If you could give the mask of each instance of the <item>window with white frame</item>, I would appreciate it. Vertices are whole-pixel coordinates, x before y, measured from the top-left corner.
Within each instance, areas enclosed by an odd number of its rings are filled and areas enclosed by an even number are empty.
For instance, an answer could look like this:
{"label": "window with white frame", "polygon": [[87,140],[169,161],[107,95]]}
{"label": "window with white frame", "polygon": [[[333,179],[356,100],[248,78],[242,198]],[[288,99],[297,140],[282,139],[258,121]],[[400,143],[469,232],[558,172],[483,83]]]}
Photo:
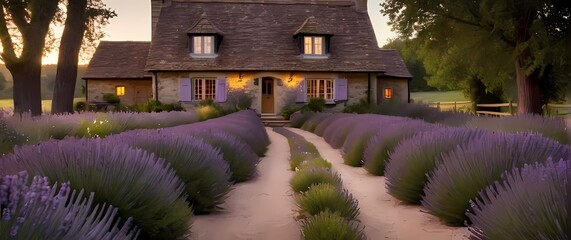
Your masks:
{"label": "window with white frame", "polygon": [[216,79],[214,78],[193,78],[193,98],[194,100],[215,99],[216,95]]}
{"label": "window with white frame", "polygon": [[309,55],[325,55],[325,38],[322,36],[305,36],[304,39],[304,54]]}
{"label": "window with white frame", "polygon": [[334,81],[331,79],[307,79],[307,97],[310,98],[320,98],[320,97],[326,100],[333,100],[334,96]]}
{"label": "window with white frame", "polygon": [[215,53],[214,48],[215,50],[215,40],[214,36],[193,36],[192,39],[193,45],[192,49],[192,53],[198,55],[210,55]]}

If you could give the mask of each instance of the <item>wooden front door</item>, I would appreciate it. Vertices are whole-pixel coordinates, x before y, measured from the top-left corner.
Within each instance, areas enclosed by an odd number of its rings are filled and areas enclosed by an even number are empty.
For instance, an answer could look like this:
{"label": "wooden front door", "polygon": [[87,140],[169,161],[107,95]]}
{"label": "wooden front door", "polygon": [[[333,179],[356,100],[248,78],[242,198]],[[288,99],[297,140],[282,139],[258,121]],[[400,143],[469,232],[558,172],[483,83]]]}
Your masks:
{"label": "wooden front door", "polygon": [[275,113],[274,105],[274,79],[269,77],[265,78],[262,78],[262,95],[261,93],[262,101],[262,113]]}

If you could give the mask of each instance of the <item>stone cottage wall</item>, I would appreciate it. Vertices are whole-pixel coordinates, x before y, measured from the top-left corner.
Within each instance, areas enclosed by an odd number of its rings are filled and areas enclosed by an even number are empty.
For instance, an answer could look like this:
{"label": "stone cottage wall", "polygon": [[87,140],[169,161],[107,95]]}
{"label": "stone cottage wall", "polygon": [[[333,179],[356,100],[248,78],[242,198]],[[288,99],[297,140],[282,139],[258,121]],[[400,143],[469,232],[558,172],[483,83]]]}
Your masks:
{"label": "stone cottage wall", "polygon": [[[409,94],[408,88],[409,80],[404,78],[381,78],[381,76],[378,80],[378,86],[377,93],[378,103],[387,103],[391,102],[406,103],[408,102]],[[385,99],[383,94],[384,88],[393,88],[393,97],[390,99]]]}
{"label": "stone cottage wall", "polygon": [[[128,79],[87,79],[88,102],[103,102],[103,94],[109,93],[116,94],[116,86],[125,86],[125,95],[119,97],[121,104],[126,106],[145,103],[148,99],[152,97],[151,80],[144,80],[136,79],[138,80]],[[138,95],[140,99],[137,99],[136,89],[137,90],[145,92]]]}

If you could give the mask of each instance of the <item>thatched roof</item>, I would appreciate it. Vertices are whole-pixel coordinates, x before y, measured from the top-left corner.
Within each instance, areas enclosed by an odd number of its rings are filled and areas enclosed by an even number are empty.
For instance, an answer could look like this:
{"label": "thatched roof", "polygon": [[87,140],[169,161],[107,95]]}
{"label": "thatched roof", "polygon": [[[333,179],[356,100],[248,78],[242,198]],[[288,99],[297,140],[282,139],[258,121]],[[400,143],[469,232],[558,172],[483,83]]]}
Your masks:
{"label": "thatched roof", "polygon": [[[147,71],[222,71],[227,70],[250,71],[314,71],[337,72],[382,72],[387,69],[382,58],[382,50],[378,47],[368,14],[355,11],[349,1],[333,0],[329,1],[319,0],[298,1],[276,0],[250,0],[256,3],[243,3],[247,0],[238,0],[242,3],[229,3],[212,0],[192,1],[179,0],[163,7],[155,30],[146,67]],[[225,35],[216,58],[190,58],[189,39],[186,30],[190,29],[199,22],[203,14],[207,15],[209,24],[218,28]],[[325,59],[310,59],[301,57],[298,42],[293,36],[295,32],[303,28],[305,22],[308,26],[318,24],[320,30],[325,29],[332,34],[329,57]]]}
{"label": "thatched roof", "polygon": [[82,78],[86,79],[103,78],[115,78],[138,79],[149,79],[151,74],[145,73],[144,69],[149,51],[150,42],[118,41],[101,41]]}

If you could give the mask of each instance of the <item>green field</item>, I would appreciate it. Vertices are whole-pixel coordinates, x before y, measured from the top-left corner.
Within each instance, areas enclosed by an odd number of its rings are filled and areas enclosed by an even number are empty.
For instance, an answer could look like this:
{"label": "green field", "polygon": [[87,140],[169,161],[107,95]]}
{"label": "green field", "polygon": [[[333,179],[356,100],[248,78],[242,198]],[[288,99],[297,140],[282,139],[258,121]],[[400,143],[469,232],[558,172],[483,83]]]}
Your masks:
{"label": "green field", "polygon": [[[13,99],[0,99],[0,109],[7,108],[13,108]],[[42,112],[45,113],[50,113],[51,111],[52,100],[42,100]],[[81,101],[85,101],[85,98],[81,97],[83,98],[76,98],[74,99],[74,103]]]}
{"label": "green field", "polygon": [[462,92],[463,91],[435,91],[433,92],[411,92],[411,100],[413,100],[415,104],[416,103],[420,103],[441,102],[447,102],[462,101],[466,101],[470,100],[466,98]]}

